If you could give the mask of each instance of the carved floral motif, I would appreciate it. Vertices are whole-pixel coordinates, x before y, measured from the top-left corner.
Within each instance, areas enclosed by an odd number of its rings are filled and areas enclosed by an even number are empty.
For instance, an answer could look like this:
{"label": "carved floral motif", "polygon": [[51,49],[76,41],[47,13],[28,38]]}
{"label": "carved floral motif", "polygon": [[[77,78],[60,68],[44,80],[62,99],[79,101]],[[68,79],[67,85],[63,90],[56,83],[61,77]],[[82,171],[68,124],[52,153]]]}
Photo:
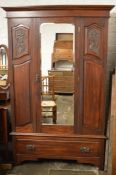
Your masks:
{"label": "carved floral motif", "polygon": [[24,55],[28,54],[28,48],[29,50],[28,45],[28,39],[29,41],[28,36],[29,38],[28,30],[30,30],[22,25],[20,25],[18,26],[13,28],[13,50],[14,58],[18,58]]}
{"label": "carved floral motif", "polygon": [[15,33],[16,37],[15,35],[16,41],[16,47],[15,45],[16,49],[16,56],[21,55],[25,50],[25,45],[24,41],[25,37],[25,31],[22,29],[18,29],[18,31],[17,29]]}
{"label": "carved floral motif", "polygon": [[102,28],[94,24],[92,25],[91,25],[85,28],[85,54],[88,54],[97,56],[99,58],[103,57],[102,56],[102,47],[103,39]]}
{"label": "carved floral motif", "polygon": [[91,29],[93,30],[89,30],[88,33],[88,41],[89,47],[88,45],[89,49],[90,50],[96,53],[97,55],[99,53],[100,45],[99,46],[100,36],[100,32],[95,29]]}

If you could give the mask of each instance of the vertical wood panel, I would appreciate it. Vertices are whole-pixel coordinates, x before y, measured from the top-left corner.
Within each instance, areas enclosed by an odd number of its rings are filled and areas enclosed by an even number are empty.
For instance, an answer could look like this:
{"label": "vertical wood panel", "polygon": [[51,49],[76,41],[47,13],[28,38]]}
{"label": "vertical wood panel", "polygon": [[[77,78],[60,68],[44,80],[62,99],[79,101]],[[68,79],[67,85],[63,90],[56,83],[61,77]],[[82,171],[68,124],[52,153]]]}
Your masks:
{"label": "vertical wood panel", "polygon": [[83,123],[84,127],[93,129],[97,129],[101,128],[101,124],[102,110],[101,111],[102,105],[102,81],[103,73],[101,65],[97,65],[96,63],[89,61],[85,61],[84,68],[84,116]]}
{"label": "vertical wood panel", "polygon": [[30,92],[30,79],[29,81],[30,74],[30,63],[28,60],[28,62],[18,65],[14,65],[14,89],[15,93],[14,91],[15,101],[15,108],[16,122],[16,126],[24,125],[30,122],[31,122],[31,108],[30,101],[31,103]]}

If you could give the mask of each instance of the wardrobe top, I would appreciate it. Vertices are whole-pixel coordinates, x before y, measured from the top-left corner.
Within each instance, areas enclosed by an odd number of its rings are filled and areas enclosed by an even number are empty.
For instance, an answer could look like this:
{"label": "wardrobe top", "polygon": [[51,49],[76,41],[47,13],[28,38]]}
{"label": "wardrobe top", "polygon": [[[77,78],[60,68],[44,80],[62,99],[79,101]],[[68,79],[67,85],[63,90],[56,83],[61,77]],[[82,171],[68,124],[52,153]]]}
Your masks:
{"label": "wardrobe top", "polygon": [[[7,17],[41,17],[58,16],[90,16],[94,15],[95,16],[109,16],[109,11],[115,6],[111,5],[46,5],[44,6],[30,6],[12,7],[2,7],[7,13]],[[70,10],[70,14],[69,12]]]}
{"label": "wardrobe top", "polygon": [[45,5],[43,6],[25,6],[15,7],[17,6],[13,7],[1,7],[6,11],[31,11],[35,10],[33,11],[44,10],[71,10],[69,9],[74,10],[110,10],[115,6],[111,5]]}

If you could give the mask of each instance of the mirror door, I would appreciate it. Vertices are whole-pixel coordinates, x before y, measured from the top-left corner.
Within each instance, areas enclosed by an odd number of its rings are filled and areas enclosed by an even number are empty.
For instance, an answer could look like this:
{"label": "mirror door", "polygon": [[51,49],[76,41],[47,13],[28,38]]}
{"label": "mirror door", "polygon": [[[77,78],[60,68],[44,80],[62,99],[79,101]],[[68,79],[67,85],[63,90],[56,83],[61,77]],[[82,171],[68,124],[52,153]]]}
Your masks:
{"label": "mirror door", "polygon": [[41,40],[40,38],[41,48],[41,107],[42,121],[42,125],[74,125],[74,63],[75,65],[74,58],[74,48],[75,29],[73,24],[67,23],[42,23],[40,26]]}

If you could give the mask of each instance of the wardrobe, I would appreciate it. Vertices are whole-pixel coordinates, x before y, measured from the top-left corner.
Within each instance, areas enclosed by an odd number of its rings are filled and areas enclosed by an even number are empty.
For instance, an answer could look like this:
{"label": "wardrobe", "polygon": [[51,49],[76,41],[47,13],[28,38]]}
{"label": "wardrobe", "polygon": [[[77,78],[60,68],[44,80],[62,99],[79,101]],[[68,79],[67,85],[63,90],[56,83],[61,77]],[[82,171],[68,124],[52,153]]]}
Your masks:
{"label": "wardrobe", "polygon": [[[11,87],[10,91],[12,111],[12,117],[11,115],[12,125],[13,148],[14,160],[18,163],[26,160],[49,159],[60,159],[75,160],[80,163],[85,163],[97,166],[101,169],[104,167],[105,145],[107,137],[105,132],[107,125],[105,109],[106,105],[106,77],[107,45],[108,24],[109,12],[114,6],[108,5],[51,5],[49,6],[40,6],[18,7],[2,7],[6,11],[8,22],[8,32],[10,57],[9,62],[9,75]],[[54,124],[50,123],[43,123],[43,120],[41,112],[41,80],[42,72],[41,68],[42,62],[42,49],[48,56],[47,49],[43,49],[45,45],[41,43],[42,33],[42,27],[44,24],[48,24],[65,25],[70,24],[73,29],[73,46],[74,54],[73,52],[74,78],[74,92],[72,96],[74,104],[73,117],[73,121],[71,124],[59,123]],[[50,30],[46,29],[46,25],[43,30],[48,34]],[[63,27],[63,33],[65,33],[65,28],[68,30],[70,27]],[[62,111],[59,116],[62,122]],[[47,38],[47,47],[49,47],[49,41]],[[45,63],[48,58],[46,55]],[[47,64],[42,67],[46,68]],[[67,33],[71,33],[69,30]]]}

